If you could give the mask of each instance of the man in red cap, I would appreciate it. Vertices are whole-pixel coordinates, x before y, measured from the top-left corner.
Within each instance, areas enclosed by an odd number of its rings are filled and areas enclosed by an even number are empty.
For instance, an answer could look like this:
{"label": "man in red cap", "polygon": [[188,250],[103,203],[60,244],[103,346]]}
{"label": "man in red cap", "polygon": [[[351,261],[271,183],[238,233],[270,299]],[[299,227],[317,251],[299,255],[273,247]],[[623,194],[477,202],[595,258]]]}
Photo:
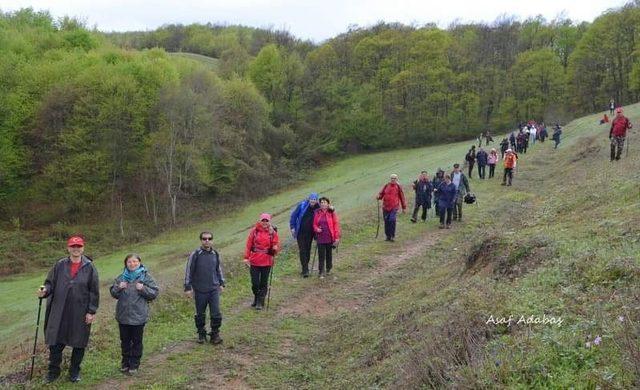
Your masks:
{"label": "man in red cap", "polygon": [[611,153],[610,157],[611,161],[620,159],[624,145],[625,140],[626,136],[627,130],[633,128],[628,118],[623,115],[623,110],[620,106],[616,110],[616,117],[612,121],[609,137],[611,141]]}
{"label": "man in red cap", "polygon": [[80,367],[89,338],[91,325],[94,321],[99,302],[99,284],[98,273],[90,258],[84,255],[84,239],[78,235],[68,238],[67,245],[69,256],[58,260],[49,272],[43,286],[37,292],[39,298],[48,298],[44,322],[45,336],[45,341],[50,351],[48,373],[45,381],[50,383],[57,379],[61,371],[62,353],[66,345],[73,347],[69,371],[69,379],[73,382],[80,382]]}

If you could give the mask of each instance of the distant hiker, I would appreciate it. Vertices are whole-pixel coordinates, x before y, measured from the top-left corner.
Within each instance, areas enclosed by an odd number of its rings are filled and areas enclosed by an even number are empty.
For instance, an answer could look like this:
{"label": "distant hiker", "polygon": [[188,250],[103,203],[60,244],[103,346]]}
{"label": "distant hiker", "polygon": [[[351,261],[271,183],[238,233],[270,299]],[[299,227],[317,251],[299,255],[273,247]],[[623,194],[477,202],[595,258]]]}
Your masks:
{"label": "distant hiker", "polygon": [[527,135],[521,129],[516,138],[516,150],[518,153],[522,153],[524,151],[525,147],[525,140],[527,139]]}
{"label": "distant hiker", "polygon": [[439,210],[438,205],[437,207],[439,195],[437,191],[435,191],[444,180],[444,178],[445,172],[440,168],[438,168],[438,169],[435,176],[432,181],[432,187],[434,190],[434,201],[436,216],[439,216]]}
{"label": "distant hiker", "polygon": [[627,130],[632,128],[632,125],[628,118],[623,115],[623,109],[620,107],[616,109],[616,117],[612,121],[612,122],[609,134],[609,138],[611,141],[611,161],[620,159],[622,151],[624,146]]}
{"label": "distant hiker", "polygon": [[560,124],[556,124],[552,137],[552,138],[554,141],[555,142],[554,149],[557,149],[558,144],[559,145],[562,132],[561,127],[558,125]]}
{"label": "distant hiker", "polygon": [[186,265],[184,287],[185,294],[190,298],[194,297],[196,313],[194,317],[195,324],[198,334],[198,343],[204,343],[206,339],[206,310],[209,306],[211,332],[209,334],[211,344],[218,344],[223,343],[218,333],[222,322],[222,315],[220,309],[220,293],[224,290],[225,282],[223,274],[220,254],[213,247],[213,237],[210,231],[202,231],[199,236],[201,243],[200,247],[190,254]]}
{"label": "distant hiker", "polygon": [[600,121],[600,124],[609,123],[609,118],[606,113],[605,113],[603,117]]}
{"label": "distant hiker", "polygon": [[462,221],[462,205],[464,197],[470,190],[469,182],[467,178],[461,170],[459,164],[455,163],[453,167],[455,168],[450,175],[452,182],[455,186],[457,192],[454,206],[453,215],[453,220]]}
{"label": "distant hiker", "polygon": [[451,175],[448,174],[444,175],[444,180],[437,188],[438,199],[437,208],[439,209],[440,225],[440,229],[444,229],[446,224],[446,228],[450,228],[454,206],[455,207],[457,190],[455,185],[452,181]]}
{"label": "distant hiker", "polygon": [[499,158],[497,152],[495,148],[492,148],[487,159],[487,160],[489,167],[489,178],[493,178],[495,173],[495,167]]}
{"label": "distant hiker", "polygon": [[545,140],[548,136],[548,132],[546,126],[543,126],[541,130],[539,135],[540,141],[540,142],[544,143]]}
{"label": "distant hiker", "polygon": [[396,225],[397,213],[401,208],[403,213],[406,212],[406,204],[404,194],[402,189],[398,182],[398,177],[395,173],[390,176],[390,182],[385,185],[376,198],[383,201],[383,216],[385,224],[385,229],[386,241],[394,241],[396,232]]}
{"label": "distant hiker", "polygon": [[481,134],[477,137],[478,145],[478,147],[481,147],[482,145],[483,133],[479,133]]}
{"label": "distant hiker", "polygon": [[413,223],[417,223],[417,217],[420,207],[422,207],[421,219],[423,222],[427,220],[428,211],[431,207],[431,201],[433,189],[433,185],[430,181],[426,171],[422,171],[417,180],[414,181],[412,186],[415,193],[415,201],[414,208],[411,219]]}
{"label": "distant hiker", "polygon": [[476,161],[476,152],[475,145],[472,145],[471,149],[469,150],[465,156],[465,160],[467,164],[468,168],[468,172],[469,178],[471,178],[474,165]]}
{"label": "distant hiker", "polygon": [[494,142],[493,138],[492,137],[491,132],[488,130],[486,130],[485,135],[485,145],[489,146],[488,145],[489,143]]}
{"label": "distant hiker", "polygon": [[143,334],[145,325],[149,318],[149,302],[155,299],[159,292],[158,286],[141,262],[140,256],[136,254],[128,254],[124,260],[124,270],[116,279],[110,289],[111,296],[118,300],[115,317],[119,325],[122,358],[120,372],[134,374],[138,371],[143,350]]}
{"label": "distant hiker", "polygon": [[501,141],[500,146],[501,154],[501,158],[504,158],[504,155],[507,149],[509,149],[509,142],[507,138],[506,137]]}
{"label": "distant hiker", "polygon": [[245,265],[250,268],[250,272],[254,301],[251,306],[258,310],[263,309],[268,289],[269,274],[275,262],[274,258],[279,251],[279,237],[277,231],[271,224],[271,214],[263,213],[248,235],[245,248],[244,261]]}
{"label": "distant hiker", "polygon": [[615,102],[613,98],[611,98],[609,103],[609,107],[610,115],[613,115],[614,113],[615,106]]}
{"label": "distant hiker", "polygon": [[476,155],[476,159],[478,166],[478,174],[480,179],[485,179],[486,166],[488,162],[488,155],[486,151],[485,151],[481,148],[480,147]]}
{"label": "distant hiker", "polygon": [[[325,275],[329,275],[333,266],[332,257],[332,250],[338,245],[341,238],[341,230],[338,216],[334,209],[330,208],[330,200],[325,197],[321,197],[319,201],[321,206],[314,212],[313,223],[313,229],[316,235],[318,248],[319,272],[319,278],[324,279]],[[326,263],[326,272],[325,270]]]}
{"label": "distant hiker", "polygon": [[48,298],[44,322],[45,341],[49,348],[49,364],[46,382],[50,383],[56,380],[60,375],[63,350],[66,346],[73,347],[69,370],[69,378],[71,382],[77,382],[81,379],[80,375],[81,365],[90,334],[91,325],[94,321],[99,304],[99,282],[98,273],[90,258],[84,255],[84,239],[79,236],[71,236],[66,243],[69,256],[58,260],[50,270],[43,285],[38,291],[38,298]]}
{"label": "distant hiker", "polygon": [[510,141],[510,148],[515,150],[517,147],[517,138],[515,134],[515,132],[512,132],[509,139]]}
{"label": "distant hiker", "polygon": [[537,138],[537,128],[538,127],[534,126],[530,129],[529,134],[529,144],[533,146],[534,145]]}
{"label": "distant hiker", "polygon": [[[517,155],[510,149],[508,149],[505,156],[504,161],[504,172],[502,186],[506,185],[510,186],[512,185],[513,171],[516,165],[517,161]],[[507,182],[507,177],[508,179],[508,185]]]}
{"label": "distant hiker", "polygon": [[307,199],[299,203],[294,209],[291,214],[290,221],[290,227],[292,235],[297,240],[299,251],[299,255],[301,267],[301,273],[304,278],[309,277],[309,263],[311,256],[312,245],[314,236],[313,225],[313,219],[314,211],[319,208],[317,193],[311,193]]}

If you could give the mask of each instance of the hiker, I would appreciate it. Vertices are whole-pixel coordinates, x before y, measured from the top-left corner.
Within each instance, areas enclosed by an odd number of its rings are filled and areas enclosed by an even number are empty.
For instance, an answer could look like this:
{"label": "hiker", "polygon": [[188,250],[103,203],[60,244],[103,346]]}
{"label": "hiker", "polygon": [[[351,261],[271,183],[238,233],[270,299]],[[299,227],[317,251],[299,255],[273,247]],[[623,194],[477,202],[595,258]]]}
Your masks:
{"label": "hiker", "polygon": [[615,106],[615,102],[613,98],[611,98],[609,104],[609,109],[610,115],[613,115],[614,113]]}
{"label": "hiker", "polygon": [[509,149],[509,142],[507,138],[506,137],[501,141],[500,146],[501,154],[501,158],[504,158],[504,155],[507,149]]}
{"label": "hiker", "polygon": [[529,142],[532,146],[534,145],[537,138],[537,126],[535,125],[530,129],[529,134]]}
{"label": "hiker", "polygon": [[[508,149],[505,156],[504,161],[504,170],[503,181],[501,185],[506,186],[504,185],[512,186],[513,170],[516,166],[517,160],[517,155],[510,149]],[[507,182],[507,177],[508,179],[508,185]]]}
{"label": "hiker", "polygon": [[[313,229],[315,233],[318,247],[318,271],[320,279],[324,279],[326,275],[330,274],[333,265],[332,258],[332,251],[339,243],[341,236],[341,230],[338,216],[334,209],[330,207],[330,200],[325,197],[321,197],[319,201],[321,206],[314,212],[313,223]],[[326,272],[325,270],[326,263]]]}
{"label": "hiker", "polygon": [[426,222],[428,211],[431,207],[431,201],[433,189],[433,186],[429,179],[428,175],[426,171],[422,171],[417,180],[414,181],[412,185],[415,193],[415,204],[411,219],[413,223],[417,223],[417,217],[420,207],[422,207],[421,221]]}
{"label": "hiker", "polygon": [[606,113],[605,113],[603,117],[600,121],[599,124],[609,123],[609,118]]}
{"label": "hiker", "polygon": [[121,343],[121,373],[136,374],[138,370],[143,350],[143,334],[145,325],[149,318],[149,303],[157,297],[159,289],[156,283],[142,263],[139,254],[128,254],[124,260],[124,270],[115,280],[110,289],[111,296],[117,300],[115,317],[119,325],[119,331]]}
{"label": "hiker", "polygon": [[556,149],[560,142],[560,138],[562,133],[561,126],[560,128],[559,124],[556,124],[552,137],[552,138],[554,141],[555,142],[554,149]]}
{"label": "hiker", "polygon": [[99,304],[99,280],[98,273],[90,258],[84,255],[85,243],[81,236],[75,235],[68,239],[67,246],[69,256],[58,260],[50,270],[43,285],[37,292],[39,298],[47,298],[47,303],[44,322],[45,341],[49,348],[49,364],[46,382],[50,383],[56,380],[60,375],[63,350],[66,346],[73,347],[69,370],[69,378],[71,382],[79,382],[81,378],[80,373],[81,365],[90,335],[91,325],[94,321]]}
{"label": "hiker", "polygon": [[486,130],[485,135],[485,144],[487,147],[489,143],[494,142],[492,137],[491,134],[490,130]]}
{"label": "hiker", "polygon": [[291,214],[290,221],[290,227],[292,235],[297,241],[299,250],[299,255],[301,267],[301,275],[306,279],[309,275],[309,263],[311,256],[312,243],[314,238],[313,223],[313,217],[314,213],[319,207],[317,193],[311,193],[307,199],[299,203],[294,209]]}
{"label": "hiker", "polygon": [[486,166],[488,161],[488,154],[481,148],[480,147],[476,155],[476,159],[478,166],[478,174],[480,179],[485,179]]}
{"label": "hiker", "polygon": [[184,285],[185,294],[189,298],[194,298],[196,312],[194,320],[198,335],[197,342],[201,344],[206,342],[206,310],[208,305],[210,316],[210,343],[219,345],[223,341],[219,335],[219,331],[222,321],[222,315],[220,309],[220,293],[224,291],[225,282],[220,255],[213,247],[213,234],[209,231],[204,231],[199,234],[200,246],[189,255],[186,265]]}
{"label": "hiker", "polygon": [[383,216],[385,224],[385,229],[386,241],[391,241],[392,243],[395,239],[396,227],[396,222],[397,212],[401,209],[404,214],[406,211],[406,204],[404,194],[402,189],[398,182],[398,174],[390,174],[390,182],[383,187],[377,196],[377,199],[383,201]]}
{"label": "hiker", "polygon": [[539,136],[541,144],[542,142],[543,144],[545,140],[548,136],[548,132],[546,126],[543,126],[541,130]]}
{"label": "hiker", "polygon": [[454,164],[454,169],[450,175],[452,182],[455,186],[456,190],[456,196],[455,203],[453,207],[453,220],[462,222],[462,205],[464,197],[470,190],[469,182],[467,178],[461,170],[459,164]]}
{"label": "hiker", "polygon": [[611,161],[620,159],[624,145],[625,140],[626,136],[627,130],[632,128],[632,125],[628,118],[623,115],[623,109],[620,107],[616,109],[616,117],[612,121],[610,130],[609,134],[609,138],[611,141]]}
{"label": "hiker", "polygon": [[468,173],[470,179],[472,175],[472,171],[476,160],[476,154],[475,145],[472,145],[471,149],[468,152],[465,156],[465,160],[468,166]]}
{"label": "hiker", "polygon": [[442,229],[446,228],[449,229],[451,224],[453,211],[456,201],[456,195],[457,191],[455,185],[452,181],[451,175],[447,174],[444,177],[444,181],[439,186],[436,191],[438,195],[438,200],[437,207],[439,210],[440,224],[439,228]]}
{"label": "hiker", "polygon": [[482,145],[482,140],[484,135],[483,133],[479,133],[481,134],[476,138],[478,142],[478,147],[481,147]]}
{"label": "hiker", "polygon": [[269,285],[268,284],[271,269],[275,263],[274,258],[279,251],[279,237],[276,228],[271,225],[271,215],[267,213],[260,214],[258,221],[248,234],[245,248],[244,261],[245,265],[250,268],[250,272],[254,301],[251,306],[258,310],[262,310],[264,306]]}
{"label": "hiker", "polygon": [[515,132],[512,132],[509,139],[510,141],[510,148],[512,149],[516,149],[517,147],[517,138],[515,134]]}
{"label": "hiker", "polygon": [[440,168],[438,168],[438,169],[435,176],[432,181],[432,188],[434,189],[433,198],[434,205],[436,216],[439,216],[438,200],[439,196],[438,192],[434,190],[437,189],[442,182],[444,182],[444,178],[445,172]]}
{"label": "hiker", "polygon": [[495,167],[499,158],[497,154],[496,148],[492,148],[487,159],[488,164],[489,168],[489,178],[493,178],[495,173]]}
{"label": "hiker", "polygon": [[519,153],[523,152],[525,146],[524,144],[527,137],[523,130],[520,130],[520,131],[517,137],[516,138],[516,151]]}

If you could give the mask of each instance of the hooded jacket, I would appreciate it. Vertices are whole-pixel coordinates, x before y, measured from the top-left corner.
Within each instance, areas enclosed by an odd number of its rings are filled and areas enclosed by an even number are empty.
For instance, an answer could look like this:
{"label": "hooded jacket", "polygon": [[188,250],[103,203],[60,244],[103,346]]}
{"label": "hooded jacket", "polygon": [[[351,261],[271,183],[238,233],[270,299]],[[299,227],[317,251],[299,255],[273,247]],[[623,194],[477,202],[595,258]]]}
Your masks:
{"label": "hooded jacket", "polygon": [[[274,261],[273,259],[279,250],[279,237],[277,232],[271,225],[266,229],[262,227],[261,223],[257,222],[255,226],[251,229],[247,238],[245,249],[245,254],[244,258],[249,260],[251,266],[273,266]],[[274,255],[268,253],[271,249],[273,254]]]}

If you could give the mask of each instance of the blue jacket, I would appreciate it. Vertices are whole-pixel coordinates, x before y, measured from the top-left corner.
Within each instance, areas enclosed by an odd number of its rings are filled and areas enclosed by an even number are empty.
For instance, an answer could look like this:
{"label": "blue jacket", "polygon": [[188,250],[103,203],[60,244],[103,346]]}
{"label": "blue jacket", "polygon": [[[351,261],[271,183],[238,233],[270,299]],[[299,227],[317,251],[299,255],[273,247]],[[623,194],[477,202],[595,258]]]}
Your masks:
{"label": "blue jacket", "polygon": [[439,193],[438,202],[438,208],[442,209],[443,208],[453,208],[455,200],[457,191],[454,184],[452,182],[447,185],[446,182],[442,182],[438,188],[438,195]]}
{"label": "blue jacket", "polygon": [[482,151],[477,152],[476,156],[476,160],[478,164],[478,165],[483,166],[487,165],[488,153],[487,155],[486,151],[482,150]]}
{"label": "blue jacket", "polygon": [[413,186],[416,196],[416,204],[421,204],[428,205],[430,208],[433,189],[432,182],[428,180],[424,181],[417,180],[413,182]]}
{"label": "blue jacket", "polygon": [[297,238],[299,232],[302,219],[309,206],[309,201],[310,200],[306,199],[299,203],[293,210],[291,214],[290,221],[290,229],[294,229],[294,236]]}

